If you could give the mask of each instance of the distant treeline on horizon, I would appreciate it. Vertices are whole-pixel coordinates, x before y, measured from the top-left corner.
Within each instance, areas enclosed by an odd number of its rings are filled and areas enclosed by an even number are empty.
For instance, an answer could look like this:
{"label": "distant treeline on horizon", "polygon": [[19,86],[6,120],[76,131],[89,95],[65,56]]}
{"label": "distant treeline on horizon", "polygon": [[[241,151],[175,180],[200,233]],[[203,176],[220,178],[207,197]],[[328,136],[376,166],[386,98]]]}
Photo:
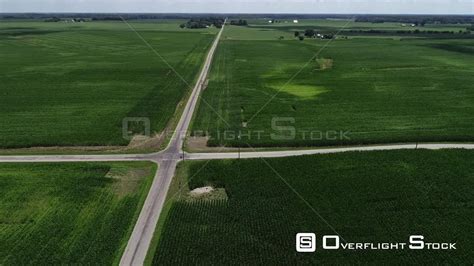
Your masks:
{"label": "distant treeline on horizon", "polygon": [[121,17],[128,20],[147,19],[186,19],[211,17],[227,17],[231,19],[240,18],[266,18],[289,19],[354,19],[359,22],[369,22],[376,23],[389,22],[412,23],[440,23],[444,24],[455,23],[461,23],[463,24],[474,23],[474,15],[394,15],[372,14],[368,15],[344,14],[230,14],[194,13],[130,13],[0,13],[0,19],[46,19],[54,17],[65,18],[75,18],[79,17],[94,20],[121,20]]}

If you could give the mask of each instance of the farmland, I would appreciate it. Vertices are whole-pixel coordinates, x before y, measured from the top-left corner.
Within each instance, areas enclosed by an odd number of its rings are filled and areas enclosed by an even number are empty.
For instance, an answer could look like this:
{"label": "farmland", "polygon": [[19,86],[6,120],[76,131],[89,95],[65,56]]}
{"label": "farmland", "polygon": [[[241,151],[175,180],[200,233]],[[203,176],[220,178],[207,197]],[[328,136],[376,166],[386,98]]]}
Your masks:
{"label": "farmland", "polygon": [[149,188],[156,168],[154,164],[142,162],[132,163],[43,163],[21,164],[0,164],[0,264],[5,265],[46,264],[94,264],[109,265],[119,261]]}
{"label": "farmland", "polygon": [[[396,31],[401,29],[412,30],[395,23],[384,23],[378,24],[341,21],[302,21],[298,24],[286,23],[271,25],[260,20],[251,22],[249,27],[230,26],[226,28],[214,61],[209,84],[202,98],[213,107],[200,103],[193,125],[193,135],[209,137],[208,146],[276,147],[317,146],[351,144],[414,142],[473,141],[474,129],[474,67],[472,63],[474,47],[471,34],[398,35]],[[347,24],[338,39],[332,40],[306,39],[302,42],[294,38],[294,31],[312,28],[319,32],[335,32]],[[467,30],[463,25],[427,25],[421,30],[446,31]],[[350,32],[350,30],[386,30],[390,33],[365,35]],[[275,130],[275,125],[295,128],[294,132]],[[226,131],[234,132],[233,137],[222,137]],[[241,140],[235,137],[239,131],[243,131]],[[272,124],[274,118],[280,119],[280,122]]]}
{"label": "farmland", "polygon": [[366,22],[351,22],[349,25],[347,19],[307,19],[301,20],[296,24],[291,21],[279,21],[279,23],[268,23],[268,20],[260,19],[249,20],[250,28],[259,29],[265,29],[283,31],[288,31],[292,32],[296,30],[304,30],[310,28],[316,28],[323,31],[336,31],[340,30],[343,32],[347,32],[353,30],[385,30],[394,32],[399,30],[440,31],[451,31],[455,32],[464,31],[472,25],[468,24],[427,24],[423,26],[419,25],[412,27],[410,24],[393,22],[376,23]]}
{"label": "farmland", "polygon": [[147,22],[141,21],[130,22],[132,26],[156,52],[152,51],[142,39],[123,22],[49,23],[36,21],[3,21],[0,25],[0,56],[2,60],[0,67],[0,148],[15,148],[45,146],[121,146],[129,144],[129,140],[122,137],[122,120],[127,117],[147,117],[150,121],[152,133],[159,133],[165,128],[176,111],[178,104],[189,91],[189,87],[170,68],[160,57],[164,58],[188,83],[192,84],[202,63],[203,58],[215,34],[215,29],[196,30],[192,31],[178,28],[181,21],[168,20]]}
{"label": "farmland", "polygon": [[[474,50],[471,18],[449,16],[423,21],[420,26],[404,24],[406,20],[423,18],[397,17],[398,23],[381,22],[385,17],[365,17],[359,22],[337,18],[280,22],[259,19],[230,21],[219,17],[178,19],[158,18],[185,18],[188,14],[122,14],[131,21],[119,21],[116,14],[85,14],[85,18],[71,18],[71,13],[49,18],[49,14],[22,14],[0,15],[8,19],[0,23],[0,56],[5,63],[0,68],[0,155],[0,173],[0,265],[46,264],[151,265],[187,265],[392,264],[470,264],[474,254],[473,217],[474,101],[472,56]],[[424,235],[426,242],[456,242],[456,250],[366,250],[361,252],[324,250],[320,241],[323,235],[340,235],[342,243],[406,243],[410,235]],[[296,253],[294,236],[300,232],[316,232],[318,251],[312,254]],[[153,137],[136,136],[131,141],[122,134],[141,134],[149,119]],[[124,119],[132,120],[129,132],[123,130]],[[25,19],[45,18],[44,22]],[[196,140],[181,133],[190,133]]]}
{"label": "farmland", "polygon": [[[170,207],[162,226],[153,262],[157,265],[171,264],[192,265],[265,264],[275,265],[304,264],[381,264],[395,261],[402,264],[430,263],[455,264],[469,264],[472,260],[474,247],[473,226],[473,191],[474,152],[465,150],[406,150],[402,151],[357,152],[288,158],[189,162],[180,165],[169,195]],[[317,242],[317,253],[309,254],[295,253],[295,234],[299,232],[314,232],[319,238],[323,235],[335,235],[335,230],[348,242],[406,242],[411,234],[423,234],[427,242],[456,242],[457,250],[445,251],[434,250],[372,251],[334,251],[321,249],[321,243]],[[210,185],[219,193],[195,199],[189,194],[189,190]]]}

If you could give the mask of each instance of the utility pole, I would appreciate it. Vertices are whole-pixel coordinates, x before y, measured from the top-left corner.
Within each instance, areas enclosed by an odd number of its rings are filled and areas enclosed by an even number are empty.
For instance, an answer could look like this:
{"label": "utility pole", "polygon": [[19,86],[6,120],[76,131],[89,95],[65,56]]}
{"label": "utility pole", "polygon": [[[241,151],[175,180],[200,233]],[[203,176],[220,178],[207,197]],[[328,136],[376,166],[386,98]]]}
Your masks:
{"label": "utility pole", "polygon": [[238,140],[239,138],[238,151],[238,159],[242,158],[241,157],[241,135],[239,134],[241,134],[239,131]]}

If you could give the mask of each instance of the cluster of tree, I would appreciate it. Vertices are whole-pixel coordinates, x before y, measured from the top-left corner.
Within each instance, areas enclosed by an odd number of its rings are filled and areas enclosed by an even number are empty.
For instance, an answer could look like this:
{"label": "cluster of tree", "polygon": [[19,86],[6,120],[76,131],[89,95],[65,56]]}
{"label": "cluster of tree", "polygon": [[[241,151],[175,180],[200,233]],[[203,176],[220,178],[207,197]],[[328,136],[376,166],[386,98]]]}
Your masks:
{"label": "cluster of tree", "polygon": [[397,34],[453,34],[457,33],[462,34],[469,34],[470,32],[469,30],[463,31],[461,30],[457,32],[453,31],[441,31],[425,30],[421,30],[417,29],[412,31],[413,30],[398,30],[394,31],[380,30],[370,29],[372,30],[349,30],[348,32],[354,33],[358,33],[379,34],[392,34],[396,33]]}
{"label": "cluster of tree", "polygon": [[123,19],[119,16],[105,16],[103,17],[92,17],[92,20],[95,21],[120,21]]}
{"label": "cluster of tree", "polygon": [[444,16],[424,15],[365,15],[356,17],[356,22],[369,22],[376,23],[391,22],[406,23],[424,26],[426,24],[469,24],[474,22],[474,16],[466,16],[448,15]]}
{"label": "cluster of tree", "polygon": [[[84,18],[66,18],[63,20],[67,21],[78,22],[86,22],[86,19]],[[43,21],[47,22],[58,22],[62,21],[62,19],[57,17],[51,17],[53,18],[48,18]]]}
{"label": "cluster of tree", "polygon": [[244,20],[240,19],[238,20],[231,20],[230,23],[232,25],[243,26],[247,26],[248,24],[247,20]]}
{"label": "cluster of tree", "polygon": [[189,21],[180,25],[181,28],[197,29],[210,27],[212,25],[216,27],[217,28],[221,28],[224,22],[224,19],[220,18],[212,17],[207,18],[191,19]]}
{"label": "cluster of tree", "polygon": [[280,23],[283,21],[281,20],[276,19],[272,19],[268,21],[271,23]]}
{"label": "cluster of tree", "polygon": [[319,34],[313,29],[307,29],[302,33],[298,32],[300,31],[295,31],[294,34],[295,38],[299,38],[300,40],[304,40],[305,37],[310,38],[317,38],[315,37],[322,39],[333,39],[335,35],[331,34]]}
{"label": "cluster of tree", "polygon": [[51,17],[53,18],[48,18],[43,21],[45,22],[57,22],[61,21],[61,19],[57,17]]}
{"label": "cluster of tree", "polygon": [[316,31],[315,31],[312,29],[306,29],[304,32],[304,36],[311,38],[312,38],[316,37],[316,33],[317,35]]}

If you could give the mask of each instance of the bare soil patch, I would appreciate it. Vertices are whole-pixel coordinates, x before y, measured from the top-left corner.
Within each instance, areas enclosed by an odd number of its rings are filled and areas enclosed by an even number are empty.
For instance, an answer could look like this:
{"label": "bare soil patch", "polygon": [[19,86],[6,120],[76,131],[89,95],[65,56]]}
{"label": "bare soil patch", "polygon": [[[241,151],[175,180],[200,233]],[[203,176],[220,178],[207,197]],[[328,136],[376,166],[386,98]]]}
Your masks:
{"label": "bare soil patch", "polygon": [[205,194],[208,194],[215,190],[214,189],[214,188],[210,186],[204,186],[206,187],[202,187],[194,189],[190,191],[190,195],[197,196]]}
{"label": "bare soil patch", "polygon": [[198,200],[227,200],[228,198],[227,194],[224,188],[215,188],[211,186],[206,186],[202,187],[196,188],[187,193],[185,200],[186,201],[190,202]]}
{"label": "bare soil patch", "polygon": [[317,63],[319,64],[320,70],[332,69],[333,67],[333,59],[322,58],[320,59],[316,59]]}

